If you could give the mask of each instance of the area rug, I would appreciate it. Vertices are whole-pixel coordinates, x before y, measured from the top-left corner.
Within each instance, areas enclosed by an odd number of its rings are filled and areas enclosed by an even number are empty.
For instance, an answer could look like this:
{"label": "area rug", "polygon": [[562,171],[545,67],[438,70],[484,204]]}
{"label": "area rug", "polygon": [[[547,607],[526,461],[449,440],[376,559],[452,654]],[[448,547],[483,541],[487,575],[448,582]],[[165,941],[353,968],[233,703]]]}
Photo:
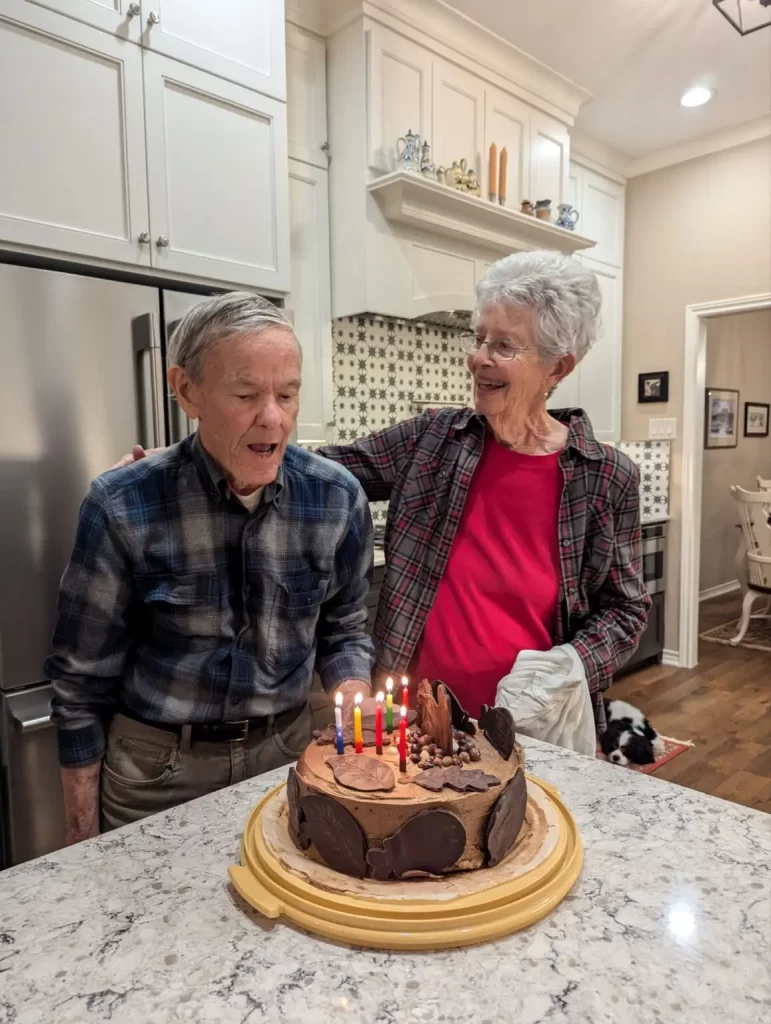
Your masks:
{"label": "area rug", "polygon": [[[631,770],[645,774],[653,773],[659,768],[666,763],[695,745],[689,741],[683,741],[661,735],[660,739],[664,742],[665,748],[663,753],[653,764],[643,765],[629,764],[627,767]],[[597,758],[603,760],[608,760],[598,747],[597,754]]]}
{"label": "area rug", "polygon": [[[747,631],[741,642],[736,646],[750,649],[763,651],[771,653],[771,618],[760,618],[751,620]],[[737,622],[732,621],[712,628],[700,634],[700,638],[707,642],[730,646],[730,640],[736,633],[738,629]]]}

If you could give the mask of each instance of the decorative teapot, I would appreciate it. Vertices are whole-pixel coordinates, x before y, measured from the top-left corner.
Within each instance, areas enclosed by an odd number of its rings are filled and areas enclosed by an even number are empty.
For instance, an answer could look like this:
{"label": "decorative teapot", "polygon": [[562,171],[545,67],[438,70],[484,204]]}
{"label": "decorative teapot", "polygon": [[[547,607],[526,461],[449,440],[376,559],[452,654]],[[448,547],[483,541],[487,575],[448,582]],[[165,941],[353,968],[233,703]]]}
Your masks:
{"label": "decorative teapot", "polygon": [[558,213],[557,226],[568,230],[573,231],[579,218],[579,212],[570,204],[558,204]]}
{"label": "decorative teapot", "polygon": [[434,175],[437,173],[435,165],[431,160],[430,151],[430,145],[427,141],[423,141],[421,149],[420,168],[421,175]]}
{"label": "decorative teapot", "polygon": [[463,180],[467,170],[467,162],[465,158],[460,161],[460,163],[454,160],[450,168],[444,170],[444,180],[446,184],[454,188],[463,188]]}
{"label": "decorative teapot", "polygon": [[420,134],[414,134],[409,129],[405,136],[397,139],[396,146],[399,170],[416,171],[420,169],[421,163]]}

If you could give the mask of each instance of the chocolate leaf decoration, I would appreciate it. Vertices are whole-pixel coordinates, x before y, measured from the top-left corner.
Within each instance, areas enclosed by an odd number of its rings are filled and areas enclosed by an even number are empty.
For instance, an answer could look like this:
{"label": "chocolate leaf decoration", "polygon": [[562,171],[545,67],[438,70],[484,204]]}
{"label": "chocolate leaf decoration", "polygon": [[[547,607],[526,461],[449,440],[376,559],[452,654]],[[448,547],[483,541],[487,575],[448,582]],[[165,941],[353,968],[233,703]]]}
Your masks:
{"label": "chocolate leaf decoration", "polygon": [[[315,742],[319,745],[333,745],[336,743],[335,726],[329,726],[321,731]],[[363,746],[376,746],[374,727],[370,729],[363,727],[362,732]],[[348,727],[344,727],[343,736],[345,746],[354,746],[354,735],[353,726]],[[383,736],[383,745],[387,746],[391,744],[393,737],[395,743],[396,731],[391,738],[385,731],[385,725],[384,723]]]}
{"label": "chocolate leaf decoration", "polygon": [[462,821],[452,812],[439,809],[429,809],[418,814],[407,822],[393,835],[385,840],[380,846],[372,847],[367,854],[367,862],[374,878],[385,880],[392,876],[400,878],[409,873],[439,875],[447,871],[457,862],[466,845],[466,833]]}
{"label": "chocolate leaf decoration", "polygon": [[435,792],[442,790],[445,784],[445,780],[444,775],[445,769],[435,767],[420,772],[420,774],[411,780],[416,784],[427,790]]}
{"label": "chocolate leaf decoration", "polygon": [[433,682],[432,686],[435,697],[440,686],[444,687],[449,698],[451,714],[451,721],[453,729],[464,732],[471,736],[476,735],[476,727],[468,714],[463,708],[451,689],[447,684],[438,680]]}
{"label": "chocolate leaf decoration", "polygon": [[334,870],[354,877],[363,878],[366,871],[366,841],[363,831],[354,817],[332,797],[314,794],[302,798],[299,805],[301,817],[300,832],[300,842],[306,841],[313,845],[326,864]]}
{"label": "chocolate leaf decoration", "polygon": [[500,785],[500,779],[479,769],[464,769],[459,766],[453,766],[446,768],[436,768],[428,769],[422,772],[412,780],[416,784],[430,791],[436,792],[447,786],[460,792],[468,791],[485,792],[491,787]]}
{"label": "chocolate leaf decoration", "polygon": [[527,789],[524,773],[520,770],[505,786],[491,813],[486,826],[486,844],[489,866],[493,867],[500,863],[514,847],[525,819],[527,802]]}
{"label": "chocolate leaf decoration", "polygon": [[332,768],[336,780],[339,784],[348,788],[364,792],[389,791],[393,789],[395,785],[394,774],[390,767],[381,760],[361,754],[353,754],[329,757],[326,763]]}
{"label": "chocolate leaf decoration", "polygon": [[513,718],[509,710],[501,707],[490,707],[483,704],[479,720],[479,724],[485,736],[504,760],[508,760],[514,748],[515,738],[515,727]]}

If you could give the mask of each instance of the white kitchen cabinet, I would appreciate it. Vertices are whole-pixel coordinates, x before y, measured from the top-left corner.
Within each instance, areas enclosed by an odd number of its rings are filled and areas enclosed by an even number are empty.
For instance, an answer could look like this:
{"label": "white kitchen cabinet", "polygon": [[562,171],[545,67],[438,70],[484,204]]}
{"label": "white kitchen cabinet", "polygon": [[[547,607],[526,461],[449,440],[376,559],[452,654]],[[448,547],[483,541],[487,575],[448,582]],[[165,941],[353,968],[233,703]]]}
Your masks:
{"label": "white kitchen cabinet", "polygon": [[579,260],[596,273],[602,295],[602,330],[596,343],[571,376],[577,377],[578,391],[578,404],[583,407],[590,417],[596,438],[604,442],[614,442],[620,440],[620,405],[622,330],[622,305],[623,273],[621,269],[611,267],[582,253]]}
{"label": "white kitchen cabinet", "polygon": [[432,65],[432,157],[437,166],[450,167],[453,161],[467,160],[468,166],[476,171],[481,183],[486,180],[486,172],[483,165],[485,102],[485,85],[482,80],[459,67],[440,58],[434,58]]}
{"label": "white kitchen cabinet", "polygon": [[428,50],[381,26],[373,26],[367,33],[368,161],[370,167],[378,171],[391,171],[397,167],[397,140],[409,131],[420,135],[421,140],[432,141],[431,111],[432,100],[431,91],[432,64],[431,54]]}
{"label": "white kitchen cabinet", "polygon": [[289,157],[327,169],[326,53],[323,41],[292,24],[286,24],[287,95],[288,147]]}
{"label": "white kitchen cabinet", "polygon": [[286,99],[284,0],[218,0],[206,3],[201,0],[141,0],[143,27],[142,44],[147,48],[261,93],[280,99]]}
{"label": "white kitchen cabinet", "polygon": [[292,316],[296,333],[303,350],[303,381],[297,429],[299,443],[318,444],[332,440],[329,433],[333,419],[331,303],[328,202],[328,172],[305,163],[289,159],[289,202],[292,292],[286,297],[286,307]]}
{"label": "white kitchen cabinet", "polygon": [[138,44],[141,40],[143,20],[140,3],[129,0],[28,0],[35,4],[58,12],[64,15]]}
{"label": "white kitchen cabinet", "polygon": [[[581,191],[583,168],[579,167],[571,161],[569,165],[569,170],[567,187],[563,202],[570,204],[579,211],[579,220],[581,220],[581,212],[580,208],[582,203]],[[576,229],[590,237],[589,233],[583,231],[583,222],[579,230],[577,221]],[[557,217],[556,212],[552,215],[556,222]]]}
{"label": "white kitchen cabinet", "polygon": [[522,200],[530,197],[530,120],[532,108],[515,97],[489,85],[485,90],[485,136],[482,173],[482,194],[486,197],[489,191],[488,168],[489,145],[495,143],[499,158],[503,147],[507,150],[506,204],[508,208],[519,209]]}
{"label": "white kitchen cabinet", "polygon": [[264,289],[286,291],[290,288],[285,104],[160,55],[146,52],[144,58],[148,182],[153,265],[159,269],[222,280]]}
{"label": "white kitchen cabinet", "polygon": [[526,197],[533,202],[544,199],[550,199],[555,213],[557,205],[562,202],[568,188],[570,139],[567,128],[563,123],[532,107],[530,123],[530,196]]}
{"label": "white kitchen cabinet", "polygon": [[137,46],[45,8],[18,0],[0,0],[0,183],[0,241],[42,249],[74,252],[89,257],[139,265],[150,265],[149,244],[140,240],[149,229],[142,93],[142,52]]}
{"label": "white kitchen cabinet", "polygon": [[580,231],[596,241],[596,246],[592,249],[591,258],[619,268],[623,263],[625,194],[625,186],[588,168],[571,163],[570,173],[576,184],[576,198],[568,200],[580,211]]}

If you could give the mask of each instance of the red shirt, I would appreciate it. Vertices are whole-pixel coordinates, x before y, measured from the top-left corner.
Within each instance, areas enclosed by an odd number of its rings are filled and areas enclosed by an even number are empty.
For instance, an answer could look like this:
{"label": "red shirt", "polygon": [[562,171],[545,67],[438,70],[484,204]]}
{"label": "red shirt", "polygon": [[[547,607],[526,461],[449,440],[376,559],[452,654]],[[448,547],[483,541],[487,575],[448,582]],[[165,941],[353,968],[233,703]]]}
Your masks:
{"label": "red shirt", "polygon": [[493,705],[499,680],[509,672],[521,650],[545,650],[552,648],[561,579],[559,553],[558,518],[563,482],[558,453],[537,457],[509,451],[488,435],[481,460],[474,475],[449,557],[410,670],[413,679],[440,679],[448,684],[471,717],[479,716],[482,702]]}

